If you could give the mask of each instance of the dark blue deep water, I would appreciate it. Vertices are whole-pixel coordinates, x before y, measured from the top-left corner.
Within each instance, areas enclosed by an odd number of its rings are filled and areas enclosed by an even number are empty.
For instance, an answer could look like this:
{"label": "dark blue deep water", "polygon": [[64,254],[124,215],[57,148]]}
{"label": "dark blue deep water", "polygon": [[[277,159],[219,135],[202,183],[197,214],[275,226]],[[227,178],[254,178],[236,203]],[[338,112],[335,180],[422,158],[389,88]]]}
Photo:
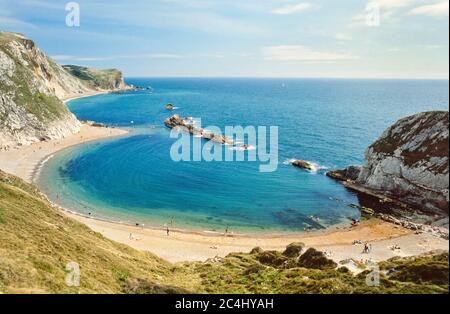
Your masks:
{"label": "dark blue deep water", "polygon": [[[70,110],[81,120],[92,120],[113,126],[133,129],[132,133],[126,137],[93,143],[66,150],[47,162],[41,173],[39,184],[50,196],[72,210],[106,219],[131,223],[144,223],[149,226],[160,226],[173,220],[178,228],[223,231],[228,225],[231,230],[243,232],[299,232],[306,227],[319,228],[346,222],[351,218],[359,218],[359,211],[347,205],[358,202],[356,196],[337,183],[325,176],[325,170],[362,163],[365,149],[371,143],[390,125],[400,118],[422,111],[441,109],[448,110],[448,81],[285,79],[155,79],[129,79],[127,83],[154,88],[152,92],[147,91],[105,95],[79,99],[69,103]],[[176,140],[169,137],[170,131],[164,127],[163,121],[173,113],[202,118],[202,126],[279,126],[279,164],[276,172],[259,173],[259,162],[174,162],[170,157],[170,147]],[[303,159],[316,163],[321,169],[313,173],[294,168],[284,162],[294,158]],[[164,105],[170,102],[180,108],[173,112],[165,111]]]}

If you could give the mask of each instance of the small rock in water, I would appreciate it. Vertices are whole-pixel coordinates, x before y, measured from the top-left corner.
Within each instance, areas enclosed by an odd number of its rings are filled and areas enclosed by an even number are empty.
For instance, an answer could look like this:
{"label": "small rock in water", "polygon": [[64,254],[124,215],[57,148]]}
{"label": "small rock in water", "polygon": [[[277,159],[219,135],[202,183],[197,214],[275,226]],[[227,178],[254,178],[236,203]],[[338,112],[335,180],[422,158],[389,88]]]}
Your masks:
{"label": "small rock in water", "polygon": [[174,110],[175,106],[172,104],[170,103],[166,105],[165,108],[167,110]]}
{"label": "small rock in water", "polygon": [[292,162],[292,166],[293,165],[300,168],[313,171],[315,168],[310,162],[302,160],[295,160]]}

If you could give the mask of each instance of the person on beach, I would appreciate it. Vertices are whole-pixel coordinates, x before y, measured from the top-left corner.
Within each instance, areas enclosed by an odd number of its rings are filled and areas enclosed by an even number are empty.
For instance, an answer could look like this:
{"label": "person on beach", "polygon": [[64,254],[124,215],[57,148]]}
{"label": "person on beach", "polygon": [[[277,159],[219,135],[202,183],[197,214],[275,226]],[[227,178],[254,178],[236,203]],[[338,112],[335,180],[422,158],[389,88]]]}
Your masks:
{"label": "person on beach", "polygon": [[369,254],[371,252],[372,248],[371,244],[366,243],[364,246],[363,253],[364,254]]}
{"label": "person on beach", "polygon": [[169,227],[166,227],[167,236],[170,236],[170,231]]}

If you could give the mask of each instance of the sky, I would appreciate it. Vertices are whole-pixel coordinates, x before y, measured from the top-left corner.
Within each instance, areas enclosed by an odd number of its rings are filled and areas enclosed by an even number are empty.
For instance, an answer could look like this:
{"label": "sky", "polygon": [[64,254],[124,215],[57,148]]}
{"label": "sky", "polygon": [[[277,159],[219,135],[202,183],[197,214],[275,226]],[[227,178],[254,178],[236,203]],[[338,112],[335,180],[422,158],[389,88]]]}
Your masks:
{"label": "sky", "polygon": [[304,77],[337,78],[394,78],[449,79],[449,0],[194,0],[175,0],[121,1],[79,0],[74,3],[79,6],[79,24],[72,17],[77,15],[72,2],[56,0],[0,0],[0,30],[19,32],[32,39],[56,61],[62,64],[76,64],[100,68],[119,68],[128,77]]}

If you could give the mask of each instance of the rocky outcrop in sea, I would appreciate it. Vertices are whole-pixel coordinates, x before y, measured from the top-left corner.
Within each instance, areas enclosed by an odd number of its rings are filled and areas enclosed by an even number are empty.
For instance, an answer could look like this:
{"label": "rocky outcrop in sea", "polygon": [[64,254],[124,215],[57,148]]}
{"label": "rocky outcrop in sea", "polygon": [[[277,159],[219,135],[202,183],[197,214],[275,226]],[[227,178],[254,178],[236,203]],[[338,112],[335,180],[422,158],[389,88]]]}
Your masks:
{"label": "rocky outcrop in sea", "polygon": [[184,118],[178,115],[173,115],[173,116],[165,120],[164,124],[169,128],[173,129],[175,128],[188,133],[217,143],[222,144],[234,145],[234,141],[231,139],[223,135],[213,133],[201,128],[196,127],[193,119],[188,118]]}

